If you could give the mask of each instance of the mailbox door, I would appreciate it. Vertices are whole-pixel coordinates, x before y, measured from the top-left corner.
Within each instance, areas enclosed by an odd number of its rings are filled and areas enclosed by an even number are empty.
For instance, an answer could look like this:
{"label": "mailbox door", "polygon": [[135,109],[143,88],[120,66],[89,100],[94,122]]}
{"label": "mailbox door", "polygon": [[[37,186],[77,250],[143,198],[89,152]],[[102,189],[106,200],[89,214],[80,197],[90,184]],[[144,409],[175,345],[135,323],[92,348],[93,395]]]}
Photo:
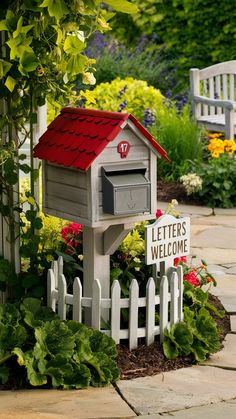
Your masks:
{"label": "mailbox door", "polygon": [[151,198],[150,187],[151,189],[150,181],[145,177],[146,167],[140,163],[136,165],[134,164],[111,167],[107,167],[103,168],[103,181],[102,185],[103,199],[103,208],[104,212],[116,215],[126,215],[150,212],[151,208]]}

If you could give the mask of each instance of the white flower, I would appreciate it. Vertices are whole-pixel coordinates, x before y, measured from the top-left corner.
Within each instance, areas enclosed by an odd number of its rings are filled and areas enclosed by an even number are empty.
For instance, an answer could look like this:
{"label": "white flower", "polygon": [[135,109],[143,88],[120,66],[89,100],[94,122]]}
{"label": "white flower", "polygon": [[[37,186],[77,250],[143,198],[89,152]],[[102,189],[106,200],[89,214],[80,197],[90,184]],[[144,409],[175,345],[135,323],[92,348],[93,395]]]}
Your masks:
{"label": "white flower", "polygon": [[84,74],[83,72],[83,80],[82,80],[84,84],[87,84],[92,85],[96,84],[96,78],[95,78],[93,73],[89,72],[85,72]]}
{"label": "white flower", "polygon": [[190,195],[199,191],[202,189],[202,180],[197,174],[193,173],[189,173],[188,175],[184,175],[180,177],[180,180],[183,184],[186,190],[188,196],[189,195]]}

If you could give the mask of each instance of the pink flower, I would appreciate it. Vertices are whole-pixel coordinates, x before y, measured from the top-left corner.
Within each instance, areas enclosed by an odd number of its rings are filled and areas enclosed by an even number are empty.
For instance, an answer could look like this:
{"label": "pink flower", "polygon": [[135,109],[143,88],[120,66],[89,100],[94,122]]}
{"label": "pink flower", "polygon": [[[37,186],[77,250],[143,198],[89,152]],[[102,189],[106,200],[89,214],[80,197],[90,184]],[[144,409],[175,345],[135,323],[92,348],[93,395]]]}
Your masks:
{"label": "pink flower", "polygon": [[180,256],[182,257],[178,257],[174,259],[174,265],[175,267],[181,262],[185,264],[187,263],[187,258],[184,256]]}
{"label": "pink flower", "polygon": [[185,280],[192,284],[195,288],[199,286],[199,281],[196,275],[193,271],[190,271],[190,272],[184,275],[184,280]]}
{"label": "pink flower", "polygon": [[156,212],[156,219],[160,218],[163,214],[164,216],[164,212],[160,209],[157,209]]}

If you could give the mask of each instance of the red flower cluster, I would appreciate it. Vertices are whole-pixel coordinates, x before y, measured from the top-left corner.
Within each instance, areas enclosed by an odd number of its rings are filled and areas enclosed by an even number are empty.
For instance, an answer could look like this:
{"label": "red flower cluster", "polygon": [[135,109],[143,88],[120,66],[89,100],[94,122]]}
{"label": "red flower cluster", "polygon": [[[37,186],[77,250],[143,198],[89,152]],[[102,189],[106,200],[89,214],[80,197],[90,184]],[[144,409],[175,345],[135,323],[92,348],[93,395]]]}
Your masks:
{"label": "red flower cluster", "polygon": [[160,218],[163,214],[164,216],[164,212],[160,209],[157,209],[156,212],[156,219]]}
{"label": "red flower cluster", "polygon": [[68,247],[77,248],[80,242],[81,242],[81,238],[80,241],[78,235],[82,232],[83,228],[83,225],[81,224],[76,223],[72,223],[68,225],[70,226],[66,226],[62,228],[61,233],[61,237],[66,241],[67,247],[68,250]]}

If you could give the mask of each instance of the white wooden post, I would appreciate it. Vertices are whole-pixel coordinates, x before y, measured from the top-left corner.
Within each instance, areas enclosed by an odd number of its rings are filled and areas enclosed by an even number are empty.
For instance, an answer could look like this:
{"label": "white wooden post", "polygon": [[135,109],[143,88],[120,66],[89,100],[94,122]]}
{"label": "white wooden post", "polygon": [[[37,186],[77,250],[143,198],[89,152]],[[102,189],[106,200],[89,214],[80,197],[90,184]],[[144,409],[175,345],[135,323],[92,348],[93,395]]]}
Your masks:
{"label": "white wooden post", "polygon": [[168,324],[168,280],[167,276],[163,276],[161,280],[160,289],[160,341],[162,342],[164,338],[164,331],[166,328]]}
{"label": "white wooden post", "polygon": [[49,269],[47,275],[47,306],[51,308],[54,312],[56,309],[56,302],[54,297],[53,299],[53,292],[55,289],[55,277],[54,273],[52,269]]}
{"label": "white wooden post", "polygon": [[115,341],[117,345],[119,343],[120,335],[120,290],[120,285],[118,280],[115,280],[112,285],[111,292],[111,336]]}
{"label": "white wooden post", "polygon": [[182,321],[183,319],[183,291],[184,287],[183,278],[183,268],[180,264],[177,268],[178,282],[179,295],[178,302],[178,317],[179,321]]}
{"label": "white wooden post", "polygon": [[101,326],[101,288],[99,280],[95,279],[93,283],[92,298],[92,319],[91,326],[96,329],[100,330]]}
{"label": "white wooden post", "polygon": [[61,320],[66,320],[66,300],[65,302],[67,290],[67,285],[65,277],[62,273],[58,278],[58,314]]}
{"label": "white wooden post", "polygon": [[[92,297],[93,284],[96,278],[100,278],[99,279],[101,286],[101,294],[102,298],[109,298],[110,290],[110,255],[103,255],[103,238],[104,228],[93,228],[85,226],[83,232],[83,244],[84,252],[83,267],[84,277],[83,281],[84,297]],[[85,323],[91,327],[91,315],[89,310],[85,309]],[[109,309],[102,309],[102,317],[106,322],[109,318]]]}
{"label": "white wooden post", "polygon": [[81,303],[82,297],[82,286],[79,278],[77,277],[76,277],[73,284],[73,320],[80,322],[82,321],[82,307]]}
{"label": "white wooden post", "polygon": [[170,283],[170,292],[171,296],[170,307],[170,324],[172,325],[177,323],[178,319],[178,276],[176,272],[173,272],[171,276]]}
{"label": "white wooden post", "polygon": [[136,279],[133,279],[131,283],[129,291],[130,291],[129,310],[129,349],[131,350],[137,347],[138,331],[138,305],[139,287]]}
{"label": "white wooden post", "polygon": [[155,317],[155,283],[153,278],[149,278],[146,288],[146,343],[149,347],[154,341],[155,335],[154,337]]}

